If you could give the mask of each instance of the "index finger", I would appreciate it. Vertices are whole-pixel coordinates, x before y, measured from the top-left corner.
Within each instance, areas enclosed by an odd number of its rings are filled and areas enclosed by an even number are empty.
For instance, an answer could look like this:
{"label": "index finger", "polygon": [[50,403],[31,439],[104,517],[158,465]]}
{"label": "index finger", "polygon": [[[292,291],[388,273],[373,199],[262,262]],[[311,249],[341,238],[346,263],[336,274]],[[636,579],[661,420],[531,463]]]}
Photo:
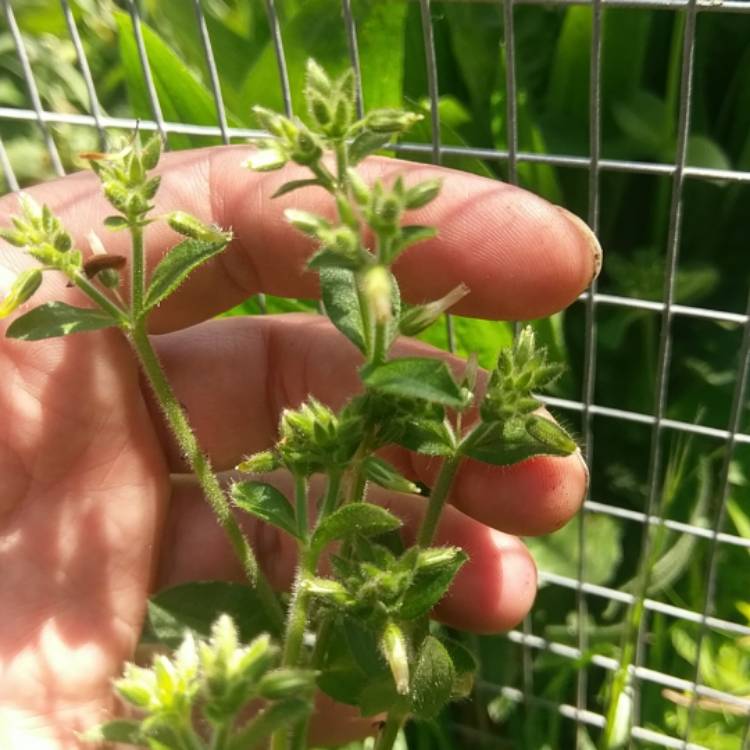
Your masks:
{"label": "index finger", "polygon": [[[441,193],[433,203],[408,215],[409,223],[436,225],[439,235],[408,250],[395,266],[405,300],[419,302],[437,298],[462,281],[471,292],[454,310],[460,314],[492,319],[529,319],[549,314],[569,304],[589,284],[600,263],[601,251],[593,234],[579,218],[519,188],[467,173],[376,157],[364,166],[366,180],[403,174],[408,185],[435,175],[445,178]],[[159,169],[163,181],[156,200],[156,213],[182,209],[207,222],[233,229],[234,239],[226,251],[195,273],[153,316],[152,330],[162,332],[187,327],[222,312],[258,292],[290,297],[317,297],[317,276],[304,268],[312,249],[311,242],[287,224],[282,211],[291,206],[330,216],[333,212],[332,198],[320,188],[307,188],[271,201],[272,194],[287,180],[307,176],[301,168],[289,167],[276,173],[253,173],[240,166],[248,147],[234,146],[165,154]],[[109,252],[128,255],[129,245],[126,233],[110,233],[101,226],[104,218],[113,212],[101,194],[97,178],[91,173],[83,173],[32,188],[31,192],[38,201],[48,203],[75,238],[77,246],[86,249],[86,235],[92,228],[99,233]],[[147,263],[151,268],[180,238],[161,221],[149,226],[146,233]],[[15,201],[7,197],[0,201],[0,225],[16,210]]]}

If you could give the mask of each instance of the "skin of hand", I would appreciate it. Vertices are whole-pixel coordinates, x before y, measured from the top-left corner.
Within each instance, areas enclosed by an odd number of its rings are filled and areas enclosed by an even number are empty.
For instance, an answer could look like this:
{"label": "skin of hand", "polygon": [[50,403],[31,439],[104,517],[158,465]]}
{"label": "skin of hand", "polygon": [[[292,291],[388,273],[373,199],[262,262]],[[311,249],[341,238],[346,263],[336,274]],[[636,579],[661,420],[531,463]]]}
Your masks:
{"label": "skin of hand", "polygon": [[[0,613],[0,747],[44,750],[80,747],[75,733],[110,717],[117,708],[110,683],[135,650],[149,593],[166,586],[195,579],[241,579],[240,570],[163,424],[126,340],[116,329],[31,343],[5,339],[6,319],[0,329]],[[212,317],[258,292],[300,297],[317,296],[316,278],[303,268],[312,246],[283,219],[283,209],[291,206],[331,214],[330,197],[320,189],[300,191],[271,202],[271,195],[295,170],[258,174],[240,169],[245,147],[226,147],[168,154],[162,160],[157,212],[183,208],[207,222],[233,228],[235,239],[224,253],[194,274],[151,318],[156,349],[202,443],[218,472],[230,470],[245,454],[268,447],[274,441],[280,409],[300,402],[309,393],[336,407],[355,389],[358,353],[325,319],[300,315],[218,319]],[[602,251],[581,220],[520,189],[491,180],[442,169],[377,158],[367,162],[365,178],[405,176],[407,184],[438,174],[446,178],[438,200],[410,216],[410,221],[438,226],[440,235],[409,250],[395,268],[406,301],[434,300],[463,280],[472,291],[454,310],[461,314],[490,319],[528,319],[552,313],[573,301],[597,273]],[[561,527],[578,509],[586,491],[587,471],[579,454],[564,458],[539,457],[504,469],[467,461],[460,470],[436,540],[461,545],[471,557],[435,616],[454,626],[486,634],[513,627],[529,610],[536,591],[536,571],[527,550],[515,536],[546,533]],[[88,232],[94,228],[110,252],[128,254],[129,236],[104,230],[102,220],[111,213],[93,173],[79,173],[29,190],[37,201],[48,203],[86,253]],[[289,584],[295,564],[293,543],[272,529],[243,518],[243,523],[270,581],[279,588]],[[313,729],[317,741],[338,742],[373,731],[372,724],[322,702]],[[42,287],[25,309],[50,299],[89,304],[61,276],[47,273]],[[179,238],[161,221],[146,229],[147,263],[151,269]],[[403,517],[412,535],[422,513],[422,499],[380,493],[381,501]],[[393,450],[388,456],[411,476],[429,484],[435,471],[434,461]],[[33,261],[0,242],[0,264],[18,271]],[[0,199],[0,226],[18,209],[15,197]],[[444,357],[420,343],[403,341],[398,349]]]}

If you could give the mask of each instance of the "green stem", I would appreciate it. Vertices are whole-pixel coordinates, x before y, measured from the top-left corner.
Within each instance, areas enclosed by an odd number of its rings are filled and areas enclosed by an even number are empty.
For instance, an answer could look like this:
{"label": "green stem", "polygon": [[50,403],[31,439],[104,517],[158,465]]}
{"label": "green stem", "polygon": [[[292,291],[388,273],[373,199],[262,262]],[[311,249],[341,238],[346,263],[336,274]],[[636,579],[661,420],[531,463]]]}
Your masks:
{"label": "green stem", "polygon": [[226,750],[227,745],[230,734],[230,728],[231,722],[227,721],[227,722],[215,728],[212,735],[210,745],[210,750]]}
{"label": "green stem", "polygon": [[305,586],[306,581],[314,576],[317,565],[317,557],[301,545],[300,554],[300,563],[297,573],[289,609],[282,658],[282,666],[289,667],[294,667],[299,665],[307,622],[310,597]]}
{"label": "green stem", "polygon": [[328,475],[325,493],[318,515],[317,524],[332,513],[337,508],[342,481],[342,472],[339,470],[331,470]]}
{"label": "green stem", "polygon": [[376,321],[374,332],[374,340],[372,352],[370,359],[370,363],[376,365],[382,364],[386,358],[388,347],[388,325],[384,322]]}
{"label": "green stem", "polygon": [[301,538],[307,539],[309,533],[308,524],[308,503],[307,480],[304,476],[300,475],[294,477],[295,487],[295,503],[297,523],[297,527]]}
{"label": "green stem", "polygon": [[138,224],[131,224],[130,229],[132,240],[131,275],[131,307],[134,320],[138,321],[143,311],[143,302],[145,291],[145,266],[143,232],[143,227]]}
{"label": "green stem", "polygon": [[335,151],[337,167],[338,187],[342,192],[346,193],[348,189],[348,178],[347,173],[348,163],[346,143],[343,139],[336,142],[335,147]]}
{"label": "green stem", "polygon": [[139,322],[129,336],[134,349],[181,451],[186,458],[218,520],[226,534],[248,580],[253,584],[265,610],[274,623],[276,633],[283,629],[283,614],[277,598],[259,567],[251,548],[231,510],[230,506],[206,455],[202,452],[185,414],[166,377],[146,332],[144,322]]}
{"label": "green stem", "polygon": [[123,328],[129,328],[130,322],[127,313],[110,299],[101,291],[81,272],[77,272],[69,277],[73,283],[106,312],[113,316]]}
{"label": "green stem", "polygon": [[418,535],[418,545],[423,548],[428,546],[432,543],[438,524],[442,510],[446,501],[462,457],[460,452],[444,461],[437,478],[435,485],[430,494],[427,510]]}
{"label": "green stem", "polygon": [[378,735],[374,750],[391,750],[397,738],[404,721],[404,717],[401,714],[389,713],[385,722]]}

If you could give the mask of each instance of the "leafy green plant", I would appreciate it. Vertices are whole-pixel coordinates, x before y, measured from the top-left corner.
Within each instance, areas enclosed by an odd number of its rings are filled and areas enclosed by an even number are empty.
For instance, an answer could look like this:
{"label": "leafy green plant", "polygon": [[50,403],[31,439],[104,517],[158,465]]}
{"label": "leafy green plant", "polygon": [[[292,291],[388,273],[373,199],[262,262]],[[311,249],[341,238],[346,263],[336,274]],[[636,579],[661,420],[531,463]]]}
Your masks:
{"label": "leafy green plant", "polygon": [[[117,326],[128,339],[172,431],[245,572],[264,617],[263,628],[282,638],[277,648],[267,635],[244,631],[254,641],[241,647],[237,632],[246,622],[240,605],[236,627],[225,615],[213,625],[209,642],[195,640],[207,617],[182,617],[187,634],[173,659],[158,656],[151,671],[130,665],[115,689],[145,715],[142,719],[105,724],[89,736],[161,748],[203,748],[196,710],[210,726],[210,746],[216,750],[253,746],[269,733],[274,750],[305,747],[311,682],[337,700],[357,706],[364,715],[386,714],[375,747],[388,750],[408,718],[433,719],[447,703],[470,692],[477,662],[462,644],[429,631],[428,615],[449,588],[468,556],[459,548],[434,546],[435,533],[455,475],[464,457],[502,466],[540,455],[569,456],[577,446],[564,429],[536,413],[540,403],[533,393],[549,386],[562,371],[536,343],[532,328],[524,328],[510,347],[502,349],[485,387],[480,390],[476,358],[470,358],[458,378],[440,358],[394,357],[391,348],[398,335],[424,331],[469,290],[462,285],[440,299],[417,306],[402,305],[392,263],[412,245],[435,235],[435,228],[404,223],[405,215],[435,199],[442,185],[434,179],[408,186],[403,179],[366,184],[355,167],[418,121],[420,115],[391,108],[376,109],[357,119],[353,71],[332,78],[314,61],[307,62],[304,94],[310,125],[257,106],[254,113],[268,134],[245,162],[249,168],[268,172],[292,162],[307,168],[311,177],[285,183],[276,195],[316,186],[329,192],[337,213],[333,220],[293,208],[285,212],[290,223],[316,242],[307,266],[319,274],[326,314],[338,331],[360,350],[364,364],[358,369],[364,391],[336,411],[310,397],[297,408],[282,411],[276,444],[243,460],[237,469],[249,475],[283,469],[293,478],[293,498],[257,478],[238,481],[226,493],[217,478],[165,376],[146,331],[150,315],[195,269],[224,250],[232,235],[179,210],[162,217],[152,214],[160,179],[151,174],[162,152],[158,135],[142,145],[137,137],[115,153],[86,155],[115,213],[104,221],[107,230],[129,232],[132,246],[128,300],[120,291],[124,257],[102,252],[86,259],[51,210],[22,195],[21,213],[1,235],[40,264],[18,276],[2,306],[6,316],[32,297],[46,271],[59,271],[96,305],[88,308],[50,301],[17,317],[6,330],[9,337],[31,341]],[[397,532],[402,520],[368,499],[368,487],[375,484],[395,492],[420,494],[420,489],[376,453],[391,444],[441,459],[414,545],[406,548]],[[286,612],[271,590],[233,513],[234,507],[280,529],[297,541],[299,564]],[[184,237],[147,276],[144,264],[144,228],[160,219]],[[151,634],[174,641],[184,598],[170,596],[153,605],[148,616]],[[241,709],[255,697],[271,702],[250,722],[236,727]],[[309,484],[313,475],[323,475],[326,487],[314,517],[310,512]],[[202,590],[214,606],[230,602],[237,592]],[[333,547],[330,575],[323,575],[321,560]],[[313,647],[304,636],[315,633]]]}

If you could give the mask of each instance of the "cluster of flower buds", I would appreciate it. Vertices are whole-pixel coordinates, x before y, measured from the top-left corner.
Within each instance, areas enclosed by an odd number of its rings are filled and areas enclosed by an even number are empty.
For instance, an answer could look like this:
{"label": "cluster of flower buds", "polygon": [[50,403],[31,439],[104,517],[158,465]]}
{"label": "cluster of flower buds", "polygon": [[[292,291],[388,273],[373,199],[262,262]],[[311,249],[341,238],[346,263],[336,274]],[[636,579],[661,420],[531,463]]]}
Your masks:
{"label": "cluster of flower buds", "polygon": [[557,379],[563,370],[559,364],[547,362],[546,347],[537,348],[533,329],[528,325],[519,334],[512,347],[503,349],[500,353],[496,367],[491,375],[486,394],[480,406],[480,410],[483,420],[503,422],[510,418],[529,414],[538,408],[540,404],[539,400],[532,395],[532,391],[544,389]]}
{"label": "cluster of flower buds", "polygon": [[345,137],[348,133],[354,119],[355,87],[355,79],[353,70],[349,69],[338,79],[332,80],[319,64],[310,59],[307,66],[304,94],[310,116],[321,133],[333,139]]}
{"label": "cluster of flower buds", "polygon": [[[60,270],[70,277],[79,272],[82,266],[82,258],[80,252],[72,249],[72,238],[46,204],[40,207],[29,194],[21,193],[19,199],[22,214],[12,217],[13,228],[0,228],[0,237],[12,245],[23,250],[45,267]],[[30,268],[17,274],[3,268],[2,288],[3,295],[0,301],[0,318],[6,317],[31,298],[41,284],[43,268]]]}
{"label": "cluster of flower buds", "polygon": [[157,176],[149,176],[148,171],[156,167],[161,156],[162,144],[161,137],[155,134],[142,147],[137,136],[132,142],[120,150],[111,154],[105,154],[94,152],[83,154],[101,180],[105,197],[120,215],[108,217],[104,224],[109,228],[115,230],[146,223],[146,215],[153,207],[151,202],[158,190],[161,179]]}
{"label": "cluster of flower buds", "polygon": [[[151,740],[163,742],[159,747],[183,747],[184,737],[192,732],[193,711],[199,709],[209,724],[218,727],[229,727],[250,701],[258,699],[275,702],[275,709],[288,708],[294,719],[298,715],[300,705],[310,707],[315,684],[315,671],[300,669],[276,668],[281,652],[264,633],[245,646],[240,644],[236,626],[228,615],[221,615],[214,624],[208,640],[197,640],[189,631],[172,658],[162,655],[156,657],[150,669],[127,663],[123,677],[115,682],[115,689],[124,700],[145,715],[136,722],[127,722],[133,726],[129,739],[153,748]],[[89,739],[109,738],[107,724],[89,733]],[[275,716],[276,723],[280,723],[281,717]]]}

